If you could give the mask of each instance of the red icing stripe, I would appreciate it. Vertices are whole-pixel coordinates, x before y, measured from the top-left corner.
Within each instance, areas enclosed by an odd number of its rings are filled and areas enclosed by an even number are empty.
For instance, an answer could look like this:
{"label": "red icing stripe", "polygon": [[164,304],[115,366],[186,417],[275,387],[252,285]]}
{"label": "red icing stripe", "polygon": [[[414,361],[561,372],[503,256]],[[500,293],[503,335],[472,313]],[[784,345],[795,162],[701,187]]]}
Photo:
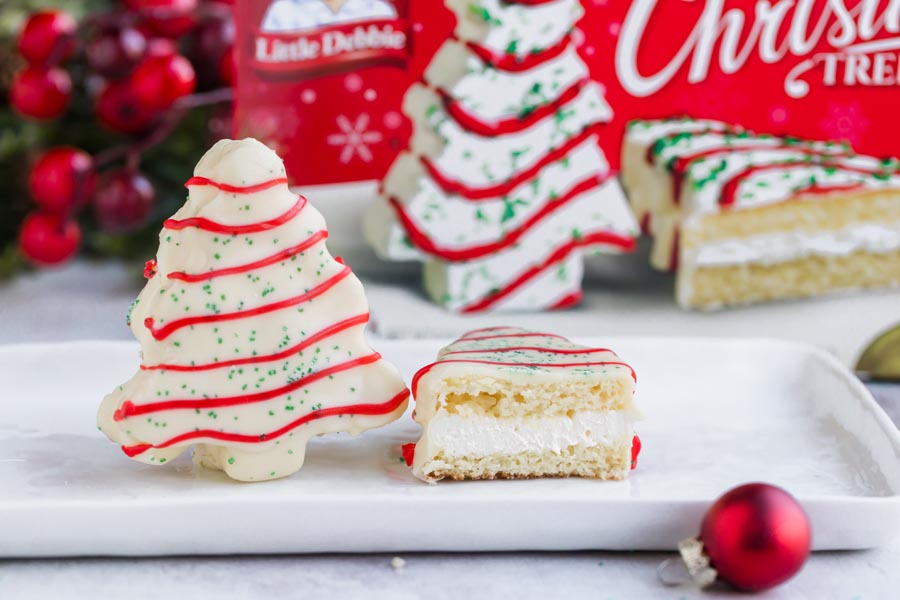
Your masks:
{"label": "red icing stripe", "polygon": [[[546,217],[576,199],[582,194],[601,185],[604,181],[601,177],[594,175],[578,183],[562,196],[544,205],[519,226],[503,233],[501,240],[462,248],[450,248],[438,246],[412,219],[398,200],[392,196],[389,200],[396,212],[400,221],[413,244],[428,254],[452,261],[464,261],[476,259],[499,251],[514,245],[526,233]],[[625,249],[633,247],[633,240],[624,237],[620,239]]]}
{"label": "red icing stripe", "polygon": [[787,144],[767,145],[760,142],[756,145],[736,146],[726,146],[708,149],[677,157],[671,165],[673,192],[673,199],[676,204],[680,203],[680,198],[684,177],[691,164],[698,160],[725,154],[748,152],[759,150],[778,151],[792,151],[805,156],[810,156],[834,158],[841,156],[850,156],[846,151],[832,153],[824,151]]}
{"label": "red icing stripe", "polygon": [[419,157],[432,179],[447,193],[456,194],[471,200],[495,199],[510,193],[518,186],[532,179],[545,167],[551,163],[562,159],[580,144],[598,132],[601,125],[593,125],[585,128],[580,134],[574,136],[557,148],[549,152],[540,160],[532,166],[502,183],[480,188],[472,188],[457,180],[452,179],[440,172],[434,164],[427,157]]}
{"label": "red icing stripe", "polygon": [[227,397],[220,397],[193,399],[180,399],[155,402],[137,405],[129,400],[124,401],[121,406],[114,414],[114,420],[119,421],[136,416],[170,410],[204,409],[218,408],[251,404],[275,398],[310,384],[328,376],[379,361],[382,357],[376,352],[364,356],[328,367],[296,380],[284,386],[258,393]]}
{"label": "red icing stripe", "polygon": [[657,144],[662,143],[669,142],[686,135],[690,136],[710,134],[712,133],[735,134],[743,130],[725,125],[709,125],[706,129],[698,130],[685,130],[679,131],[657,138],[651,143],[647,147],[645,155],[645,162],[649,164],[655,164],[656,153],[654,150]]}
{"label": "red icing stripe", "polygon": [[157,445],[143,444],[122,447],[123,452],[132,458],[152,448],[165,448],[194,439],[205,438],[228,442],[245,443],[259,443],[276,439],[309,422],[323,418],[341,415],[358,415],[371,416],[389,414],[401,406],[408,398],[410,394],[409,390],[405,389],[383,404],[360,404],[327,408],[310,413],[274,431],[259,435],[250,435],[230,433],[214,430],[196,430],[174,437]]}
{"label": "red icing stripe", "polygon": [[563,368],[598,366],[620,366],[627,367],[631,372],[632,377],[636,382],[636,375],[632,367],[626,363],[618,361],[590,361],[567,363],[546,364],[538,363],[528,363],[506,362],[483,360],[452,359],[448,360],[442,360],[428,365],[419,370],[414,376],[411,385],[413,395],[417,397],[418,384],[421,378],[429,372],[436,366],[449,363],[482,364],[497,366],[514,367]]}
{"label": "red icing stripe", "polygon": [[827,195],[838,192],[855,191],[867,188],[864,183],[848,183],[846,184],[818,185],[819,184],[810,185],[795,192],[797,196],[812,196]]}
{"label": "red icing stripe", "polygon": [[403,459],[407,466],[411,466],[414,460],[416,443],[408,443],[401,446],[401,451]]}
{"label": "red icing stripe", "polygon": [[458,100],[454,100],[450,94],[443,90],[437,90],[445,104],[448,114],[464,129],[479,136],[490,137],[519,132],[529,128],[539,121],[555,113],[565,104],[576,98],[581,90],[590,80],[588,77],[575,83],[567,89],[554,101],[538,107],[526,115],[508,117],[492,122],[487,122],[466,110]]}
{"label": "red icing stripe", "polygon": [[190,178],[185,184],[185,187],[198,186],[211,186],[225,192],[241,194],[249,194],[265,190],[280,185],[289,183],[287,177],[269,180],[261,183],[249,186],[235,186],[214,181],[204,177],[199,177],[195,176]]}
{"label": "red icing stripe", "polygon": [[168,274],[167,278],[184,281],[190,283],[204,281],[217,277],[242,273],[283,261],[308,249],[320,241],[327,239],[328,235],[327,231],[320,230],[296,246],[284,250],[272,256],[248,264],[201,273],[189,274],[180,271]]}
{"label": "red icing stripe", "polygon": [[532,266],[503,288],[496,292],[485,297],[478,301],[463,308],[461,312],[468,313],[486,310],[528,283],[555,264],[563,260],[575,249],[583,246],[596,245],[604,245],[617,247],[625,251],[632,251],[635,247],[635,239],[610,232],[597,232],[584,236],[577,240],[573,240],[559,247],[539,265]]}
{"label": "red icing stripe", "polygon": [[267,362],[289,357],[300,352],[310,346],[321,341],[353,327],[367,323],[370,315],[366,313],[343,320],[316,333],[290,348],[274,354],[263,356],[253,356],[244,358],[198,365],[159,364],[153,365],[141,365],[141,370],[162,370],[182,372],[190,372],[231,367],[240,365]]}
{"label": "red icing stripe", "polygon": [[498,353],[514,351],[533,351],[545,353],[569,355],[580,354],[614,353],[611,349],[601,348],[563,349],[532,346],[516,346],[512,347],[488,348],[481,349],[461,350],[448,352],[443,354],[443,356],[462,354],[485,353]]}
{"label": "red icing stripe", "polygon": [[548,310],[563,310],[574,306],[580,303],[583,297],[583,291],[578,290],[564,296],[549,306],[548,305]]}
{"label": "red icing stripe", "polygon": [[733,176],[723,184],[719,202],[721,206],[731,206],[737,202],[739,189],[744,180],[758,173],[770,171],[780,171],[809,168],[833,168],[841,171],[871,176],[884,173],[882,170],[870,169],[839,163],[825,161],[812,163],[801,162],[787,163],[774,163],[762,165],[751,165]]}
{"label": "red icing stripe", "polygon": [[[548,333],[534,332],[507,334],[503,334],[483,336],[468,337],[469,334],[475,332],[483,331],[483,330],[475,330],[467,333],[465,337],[461,338],[456,342],[463,341],[477,341],[491,339],[498,339],[512,337],[518,338],[527,337],[546,337],[555,338],[568,341],[564,336]],[[503,329],[503,327],[499,327],[497,328],[491,328],[484,331],[489,331],[495,329]]]}
{"label": "red icing stripe", "polygon": [[631,465],[631,469],[633,470],[637,467],[638,461],[638,457],[642,448],[642,443],[638,435],[634,434],[632,442],[631,457],[632,458]]}
{"label": "red icing stripe", "polygon": [[491,327],[487,327],[470,330],[464,335],[468,335],[467,336],[474,333],[478,333],[495,331],[507,329],[512,329],[512,326],[493,326]]}
{"label": "red icing stripe", "polygon": [[145,319],[144,324],[150,331],[153,337],[157,340],[165,339],[175,331],[184,327],[199,324],[241,319],[271,312],[297,305],[310,300],[324,293],[351,274],[351,269],[345,266],[340,272],[316,286],[304,294],[278,302],[239,312],[201,315],[174,320],[158,328],[154,328],[154,320],[151,316]]}
{"label": "red icing stripe", "polygon": [[552,60],[562,54],[568,46],[572,35],[568,34],[554,44],[537,52],[521,56],[510,53],[498,53],[487,47],[471,41],[464,42],[469,50],[485,63],[499,70],[514,73],[529,71],[543,64]]}
{"label": "red icing stripe", "polygon": [[284,224],[299,214],[308,202],[303,196],[298,196],[298,200],[295,205],[282,215],[268,221],[244,225],[231,225],[223,224],[201,217],[193,217],[181,220],[167,219],[163,224],[166,229],[175,230],[180,230],[190,227],[194,227],[206,231],[233,235],[249,233],[256,233],[270,230]]}

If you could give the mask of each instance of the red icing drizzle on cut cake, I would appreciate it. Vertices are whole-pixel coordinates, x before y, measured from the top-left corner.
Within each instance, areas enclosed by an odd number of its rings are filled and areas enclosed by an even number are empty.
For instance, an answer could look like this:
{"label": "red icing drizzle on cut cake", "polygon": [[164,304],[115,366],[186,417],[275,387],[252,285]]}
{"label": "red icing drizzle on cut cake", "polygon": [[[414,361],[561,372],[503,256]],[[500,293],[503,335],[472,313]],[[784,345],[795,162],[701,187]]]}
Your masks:
{"label": "red icing drizzle on cut cake", "polygon": [[819,149],[784,143],[775,145],[760,142],[758,145],[749,145],[738,148],[727,146],[718,147],[679,156],[675,158],[671,165],[673,199],[676,204],[680,203],[680,199],[684,177],[691,165],[698,160],[729,154],[734,152],[773,151],[791,151],[803,156],[824,158],[828,157],[851,156],[848,152],[839,153],[823,152],[823,149]]}
{"label": "red icing drizzle on cut cake", "polygon": [[[632,378],[636,381],[636,374],[628,364],[619,360],[557,360],[557,356],[608,354],[612,358],[619,358],[610,349],[582,347],[574,345],[567,347],[559,347],[548,345],[515,345],[519,338],[531,337],[555,340],[559,343],[570,343],[568,339],[557,335],[537,332],[519,331],[514,328],[507,329],[503,328],[504,333],[482,336],[469,337],[474,332],[470,332],[450,346],[468,342],[490,342],[480,347],[462,350],[447,350],[441,352],[437,361],[422,368],[414,375],[411,386],[413,396],[417,396],[419,380],[441,364],[458,363],[477,365],[492,365],[497,367],[535,369],[545,368],[551,369],[615,366],[629,369]],[[544,360],[524,360],[520,362],[499,359],[489,355],[494,354],[501,355],[507,352],[534,352]],[[450,356],[456,356],[462,354],[479,354],[488,355],[481,358],[446,358]],[[503,340],[513,340],[508,344],[504,344]]]}
{"label": "red icing drizzle on cut cake", "polygon": [[401,445],[401,451],[403,459],[407,466],[412,466],[414,460],[416,444],[414,443],[409,443]]}
{"label": "red icing drizzle on cut cake", "polygon": [[[744,181],[755,174],[772,171],[785,171],[815,167],[826,169],[832,168],[841,171],[867,176],[874,176],[882,174],[883,170],[871,169],[830,161],[811,163],[777,163],[749,166],[729,179],[723,184],[719,202],[722,207],[734,206],[737,202],[739,190]],[[822,195],[838,191],[847,191],[864,187],[862,183],[846,184],[841,184],[837,186],[822,186],[812,183],[812,184],[795,192],[795,195]]]}
{"label": "red icing drizzle on cut cake", "polygon": [[638,435],[635,434],[632,441],[631,458],[631,469],[633,470],[637,467],[639,454],[642,448],[642,443]]}

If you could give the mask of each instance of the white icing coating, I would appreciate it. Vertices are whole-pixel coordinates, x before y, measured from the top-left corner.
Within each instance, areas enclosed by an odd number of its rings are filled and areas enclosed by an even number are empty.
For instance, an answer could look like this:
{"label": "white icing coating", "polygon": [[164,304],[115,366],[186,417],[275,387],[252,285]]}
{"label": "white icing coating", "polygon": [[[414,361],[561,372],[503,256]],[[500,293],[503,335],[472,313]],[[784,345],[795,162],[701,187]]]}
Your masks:
{"label": "white icing coating", "polygon": [[446,5],[457,14],[456,35],[460,38],[478,43],[498,54],[512,54],[520,58],[552,46],[569,34],[573,26],[582,17],[583,9],[579,0],[563,0],[532,6],[506,2],[502,0],[445,0]]}
{"label": "white icing coating", "polygon": [[[232,226],[251,226],[287,215],[283,223],[266,230],[222,234],[195,226],[180,227],[168,221],[161,233],[156,270],[130,311],[130,327],[141,345],[143,367],[134,377],[103,399],[98,415],[99,428],[112,440],[135,451],[134,459],[150,464],[167,463],[196,443],[195,459],[206,466],[223,470],[233,479],[256,481],[286,476],[301,468],[307,439],[337,430],[355,433],[390,422],[402,414],[405,403],[403,382],[395,368],[375,355],[363,339],[368,307],[360,281],[329,254],[325,246],[326,224],[316,209],[289,191],[286,181],[255,191],[223,191],[212,185],[191,184],[187,201],[172,218],[178,221],[197,218]],[[276,154],[255,140],[220,140],[199,162],[194,175],[228,186],[249,187],[285,177],[282,163]],[[355,405],[389,404],[394,398],[398,401],[375,415],[336,414]],[[309,424],[292,425],[302,418]]]}
{"label": "white icing coating", "polygon": [[439,414],[430,421],[425,434],[428,446],[441,448],[444,455],[449,457],[484,456],[499,454],[515,454],[546,451],[561,452],[572,446],[583,446],[612,445],[623,439],[628,439],[633,435],[632,416],[622,411],[585,411],[569,417],[543,416],[528,418],[506,418],[466,417],[450,414]]}
{"label": "white icing coating", "polygon": [[774,264],[812,256],[833,257],[843,256],[858,252],[878,254],[900,250],[900,223],[863,223],[851,225],[835,231],[811,231],[797,230],[785,233],[766,234],[744,238],[724,240],[701,245],[683,253],[687,269],[692,265],[696,267],[711,267],[736,265],[752,263],[763,264]]}

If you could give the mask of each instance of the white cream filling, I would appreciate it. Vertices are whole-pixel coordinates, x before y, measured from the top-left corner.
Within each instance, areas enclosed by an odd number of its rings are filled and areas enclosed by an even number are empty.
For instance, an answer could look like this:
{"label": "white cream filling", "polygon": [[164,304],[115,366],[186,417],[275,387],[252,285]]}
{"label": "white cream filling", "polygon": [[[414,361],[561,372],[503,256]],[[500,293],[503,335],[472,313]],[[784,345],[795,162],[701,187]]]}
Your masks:
{"label": "white cream filling", "polygon": [[466,456],[483,456],[497,454],[514,454],[532,451],[550,451],[559,452],[571,446],[587,446],[608,445],[633,435],[632,417],[627,411],[592,411],[577,413],[571,418],[562,416],[517,418],[465,417],[457,415],[438,415],[429,422],[426,431],[429,447],[436,452],[442,451],[446,457]]}
{"label": "white cream filling", "polygon": [[716,242],[700,246],[686,256],[696,266],[716,267],[752,263],[773,264],[811,256],[835,257],[847,255],[855,252],[886,253],[900,249],[900,223],[867,223],[850,226],[840,230],[819,232],[797,231]]}

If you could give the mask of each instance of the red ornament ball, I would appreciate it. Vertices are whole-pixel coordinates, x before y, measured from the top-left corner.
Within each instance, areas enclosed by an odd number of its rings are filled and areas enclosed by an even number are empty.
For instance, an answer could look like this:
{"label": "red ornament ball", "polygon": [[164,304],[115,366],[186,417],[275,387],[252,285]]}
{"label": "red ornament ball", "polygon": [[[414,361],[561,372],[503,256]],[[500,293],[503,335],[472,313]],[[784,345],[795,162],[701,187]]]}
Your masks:
{"label": "red ornament ball", "polygon": [[105,77],[120,78],[128,74],[144,55],[147,49],[147,41],[144,35],[136,28],[128,27],[111,27],[98,32],[89,39],[85,47],[86,60],[91,69]]}
{"label": "red ornament ball", "polygon": [[27,259],[36,264],[45,266],[58,264],[66,261],[76,253],[81,243],[81,230],[76,222],[44,213],[38,212],[27,215],[22,224],[19,236],[19,246],[21,251]]}
{"label": "red ornament ball", "polygon": [[103,173],[94,202],[94,215],[103,229],[112,233],[123,233],[135,230],[145,224],[150,216],[155,202],[155,191],[150,181],[142,174],[133,170],[124,169]]}
{"label": "red ornament ball", "polygon": [[35,66],[29,66],[17,73],[13,80],[10,91],[10,103],[15,110],[23,116],[35,119],[50,119],[58,116],[66,109],[71,93],[71,79],[65,70],[58,68],[47,68]]}
{"label": "red ornament ball", "polygon": [[178,38],[192,29],[196,25],[197,0],[125,0],[125,4],[128,9],[139,14],[149,28],[157,35],[170,38]]}
{"label": "red ornament ball", "polygon": [[45,66],[58,64],[69,58],[75,50],[76,42],[77,23],[72,16],[62,10],[46,10],[33,13],[25,22],[18,39],[18,49],[22,56],[31,64],[37,66]]}
{"label": "red ornament ball", "polygon": [[734,488],[719,498],[710,508],[703,520],[699,537],[714,569],[720,578],[735,587],[746,591],[759,591],[773,587],[789,579],[800,570],[810,553],[811,541],[811,530],[808,518],[800,504],[786,491],[778,487],[762,483],[751,483]]}
{"label": "red ornament ball", "polygon": [[180,54],[153,56],[148,57],[139,64],[132,75],[131,82],[136,96],[147,109],[154,110],[163,110],[171,106],[176,100],[193,92],[196,85],[196,76],[190,61]]}
{"label": "red ornament ball", "polygon": [[95,176],[92,157],[82,150],[71,147],[57,147],[49,150],[38,159],[31,171],[28,184],[31,195],[37,205],[50,214],[65,216],[86,203],[93,194],[95,187]]}
{"label": "red ornament ball", "polygon": [[122,133],[137,134],[148,130],[155,122],[158,115],[157,111],[148,109],[138,98],[132,85],[127,81],[113,81],[106,86],[100,94],[95,105],[95,114],[99,122],[113,131]]}

